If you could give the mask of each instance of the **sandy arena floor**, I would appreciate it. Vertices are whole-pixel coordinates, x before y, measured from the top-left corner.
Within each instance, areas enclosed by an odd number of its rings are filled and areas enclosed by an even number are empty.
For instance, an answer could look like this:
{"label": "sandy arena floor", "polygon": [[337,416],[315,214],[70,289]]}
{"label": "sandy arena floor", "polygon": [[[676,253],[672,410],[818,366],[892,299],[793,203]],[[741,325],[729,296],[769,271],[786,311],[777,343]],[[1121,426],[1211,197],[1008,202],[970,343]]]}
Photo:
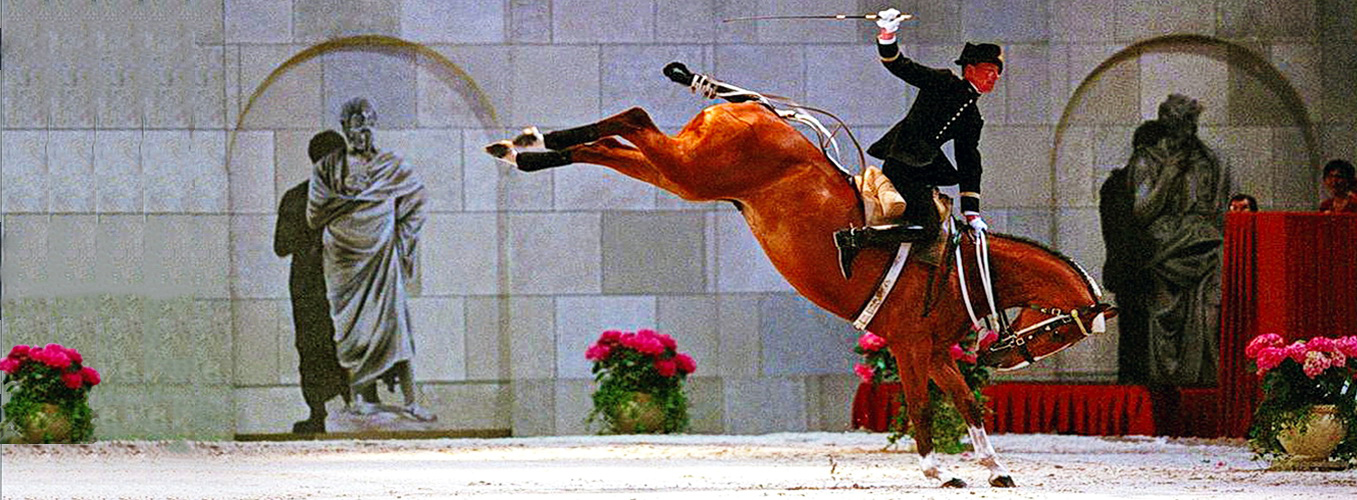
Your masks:
{"label": "sandy arena floor", "polygon": [[1253,458],[1242,443],[1138,437],[1118,438],[1042,435],[998,435],[991,438],[1019,487],[999,490],[987,485],[987,472],[967,455],[943,455],[942,464],[972,485],[960,490],[940,489],[920,474],[913,451],[883,451],[885,435],[860,433],[801,433],[758,436],[602,436],[410,441],[323,441],[276,443],[196,442],[103,442],[87,445],[4,445],[0,467],[0,494],[5,498],[533,498],[934,498],[1001,499],[1122,498],[1357,499],[1357,470],[1333,472],[1274,472]]}

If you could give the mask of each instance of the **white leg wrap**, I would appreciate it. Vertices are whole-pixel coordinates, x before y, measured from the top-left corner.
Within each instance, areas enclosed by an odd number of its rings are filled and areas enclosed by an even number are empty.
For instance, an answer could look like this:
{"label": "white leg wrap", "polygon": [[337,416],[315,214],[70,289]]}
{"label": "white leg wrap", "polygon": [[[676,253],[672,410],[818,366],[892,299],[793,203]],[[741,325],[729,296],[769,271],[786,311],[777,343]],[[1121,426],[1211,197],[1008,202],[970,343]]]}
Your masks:
{"label": "white leg wrap", "polygon": [[989,441],[987,434],[983,428],[975,427],[968,427],[968,431],[971,438],[972,444],[981,464],[985,466],[989,469],[992,479],[996,477],[1010,475],[1009,471],[997,460],[997,455],[993,447]]}
{"label": "white leg wrap", "polygon": [[925,476],[932,479],[940,480],[944,477],[951,478],[941,468],[934,454],[930,452],[929,454],[920,456],[920,466]]}

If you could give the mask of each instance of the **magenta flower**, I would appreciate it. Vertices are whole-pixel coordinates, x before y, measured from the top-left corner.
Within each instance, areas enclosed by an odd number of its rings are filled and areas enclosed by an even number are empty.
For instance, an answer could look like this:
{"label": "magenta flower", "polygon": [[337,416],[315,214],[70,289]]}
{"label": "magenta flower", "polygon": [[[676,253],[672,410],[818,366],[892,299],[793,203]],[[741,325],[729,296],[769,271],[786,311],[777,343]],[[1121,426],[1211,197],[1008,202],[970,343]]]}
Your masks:
{"label": "magenta flower", "polygon": [[678,369],[677,364],[673,359],[667,359],[663,360],[655,360],[655,367],[658,373],[663,377],[671,377],[675,375]]}
{"label": "magenta flower", "polygon": [[623,336],[623,332],[616,330],[607,330],[602,333],[598,340],[598,343],[612,344],[613,343],[619,343],[622,336]]}
{"label": "magenta flower", "polygon": [[600,342],[589,347],[586,351],[585,356],[587,360],[594,361],[601,361],[607,359],[612,349],[612,345],[605,344]]}
{"label": "magenta flower", "polygon": [[681,353],[675,356],[674,360],[680,373],[689,374],[694,373],[697,367],[695,360],[691,356]]}
{"label": "magenta flower", "polygon": [[677,348],[677,344],[675,340],[670,336],[666,334],[658,334],[654,337],[659,340],[664,347],[669,350],[673,350]]}
{"label": "magenta flower", "polygon": [[1314,337],[1308,341],[1307,346],[1310,351],[1331,352],[1336,351],[1337,347],[1333,339],[1325,337]]}
{"label": "magenta flower", "polygon": [[[55,344],[51,344],[47,347],[33,351],[29,354],[33,359],[49,366],[61,370],[68,368],[72,363],[71,358],[66,354],[61,346]],[[55,350],[51,346],[56,346]]]}
{"label": "magenta flower", "polygon": [[79,389],[83,383],[83,378],[80,372],[70,372],[61,374],[61,378],[65,386],[71,389]]}
{"label": "magenta flower", "polygon": [[1286,348],[1276,347],[1263,347],[1257,353],[1258,374],[1261,375],[1277,366],[1288,357]]}
{"label": "magenta flower", "polygon": [[977,354],[967,351],[958,344],[953,344],[949,351],[951,358],[955,361],[960,361],[971,364],[975,364],[977,360]]}
{"label": "magenta flower", "polygon": [[854,367],[854,371],[864,383],[872,383],[874,375],[874,371],[872,367],[866,365],[858,362]]}
{"label": "magenta flower", "polygon": [[19,360],[29,356],[32,349],[29,345],[15,345],[7,357],[12,358]]}
{"label": "magenta flower", "polygon": [[0,361],[0,371],[8,374],[12,374],[16,372],[20,364],[20,362],[13,358],[8,358],[8,357]]}
{"label": "magenta flower", "polygon": [[1275,333],[1269,333],[1260,335],[1251,340],[1245,351],[1246,356],[1252,359],[1256,359],[1259,350],[1266,347],[1279,347],[1283,345],[1283,340],[1281,336]]}
{"label": "magenta flower", "polygon": [[1312,351],[1307,354],[1305,362],[1303,364],[1303,370],[1306,375],[1312,379],[1316,377],[1332,366],[1332,360],[1321,352],[1317,351]]}
{"label": "magenta flower", "polygon": [[1304,341],[1299,341],[1299,340],[1285,347],[1286,356],[1298,363],[1304,363],[1304,362],[1309,350]]}
{"label": "magenta flower", "polygon": [[646,355],[654,356],[663,353],[665,349],[663,344],[657,338],[652,335],[647,335],[643,336],[638,334],[636,335],[623,335],[621,342],[623,346],[628,347]]}
{"label": "magenta flower", "polygon": [[85,383],[91,386],[97,385],[101,382],[101,378],[99,372],[92,368],[83,366],[79,373]]}
{"label": "magenta flower", "polygon": [[886,341],[881,337],[869,332],[865,332],[858,340],[859,347],[868,352],[876,351],[886,346]]}
{"label": "magenta flower", "polygon": [[1335,342],[1338,352],[1339,352],[1350,358],[1357,357],[1357,336],[1347,336],[1337,339]]}

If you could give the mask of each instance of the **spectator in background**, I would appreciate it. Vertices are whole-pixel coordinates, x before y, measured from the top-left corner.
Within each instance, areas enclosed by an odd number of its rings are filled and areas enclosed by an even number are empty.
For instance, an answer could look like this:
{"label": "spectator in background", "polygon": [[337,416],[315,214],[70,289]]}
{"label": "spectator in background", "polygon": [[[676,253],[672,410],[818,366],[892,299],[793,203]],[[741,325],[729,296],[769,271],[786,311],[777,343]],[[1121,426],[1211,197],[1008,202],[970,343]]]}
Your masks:
{"label": "spectator in background", "polygon": [[1250,195],[1241,193],[1232,196],[1229,202],[1229,211],[1234,212],[1256,212],[1258,211],[1256,199]]}
{"label": "spectator in background", "polygon": [[1354,178],[1354,166],[1346,160],[1336,159],[1326,164],[1323,171],[1323,185],[1331,196],[1327,199],[1323,200],[1320,206],[1320,211],[1327,213],[1357,213],[1357,194],[1353,190],[1357,186],[1357,182]]}

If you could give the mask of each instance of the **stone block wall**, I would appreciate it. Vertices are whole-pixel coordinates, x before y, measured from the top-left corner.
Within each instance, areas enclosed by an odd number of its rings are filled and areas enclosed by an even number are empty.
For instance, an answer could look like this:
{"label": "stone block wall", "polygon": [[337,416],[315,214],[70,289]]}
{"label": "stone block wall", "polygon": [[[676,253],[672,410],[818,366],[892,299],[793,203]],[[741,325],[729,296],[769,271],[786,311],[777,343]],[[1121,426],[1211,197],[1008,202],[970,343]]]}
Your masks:
{"label": "stone block wall", "polygon": [[[3,218],[3,344],[60,342],[78,347],[107,378],[94,393],[99,438],[229,438],[236,434],[282,432],[306,414],[298,383],[285,260],[272,252],[278,200],[309,173],[305,144],[321,128],[334,128],[340,104],[363,93],[379,108],[378,144],[403,154],[418,167],[430,196],[413,303],[422,397],[452,429],[511,429],[517,435],[584,433],[592,381],[582,351],[602,329],[654,328],[673,335],[700,365],[690,385],[694,433],[750,433],[847,428],[852,390],[853,330],[797,296],[771,266],[738,213],[725,204],[693,204],[605,169],[583,165],[530,174],[504,171],[479,149],[529,124],[551,129],[586,123],[638,105],[674,133],[708,102],[660,77],[659,68],[673,60],[734,83],[834,111],[867,143],[897,121],[915,93],[877,66],[870,23],[833,21],[721,22],[736,16],[874,12],[889,3],[860,0],[500,0],[485,2],[422,0],[282,0],[66,1],[6,0],[0,6],[0,214]],[[1238,190],[1256,194],[1265,209],[1310,210],[1320,199],[1317,159],[1357,157],[1356,4],[1351,0],[1222,0],[1105,2],[1034,0],[924,2],[908,0],[892,4],[922,19],[902,32],[903,51],[926,64],[950,68],[964,40],[1003,44],[1007,69],[994,93],[984,97],[985,210],[993,228],[1050,243],[1100,277],[1103,255],[1097,219],[1097,190],[1107,173],[1129,159],[1131,132],[1169,92],[1186,92],[1207,105],[1201,136],[1230,163]],[[1090,340],[1006,380],[1114,381],[1115,334]],[[392,47],[346,46],[284,64],[320,44],[368,34],[411,43]],[[1176,35],[1201,35],[1211,43],[1160,44],[1128,58],[1123,53],[1139,43]],[[1241,68],[1255,59],[1277,70],[1285,86]],[[1283,102],[1293,91],[1301,112]]]}

